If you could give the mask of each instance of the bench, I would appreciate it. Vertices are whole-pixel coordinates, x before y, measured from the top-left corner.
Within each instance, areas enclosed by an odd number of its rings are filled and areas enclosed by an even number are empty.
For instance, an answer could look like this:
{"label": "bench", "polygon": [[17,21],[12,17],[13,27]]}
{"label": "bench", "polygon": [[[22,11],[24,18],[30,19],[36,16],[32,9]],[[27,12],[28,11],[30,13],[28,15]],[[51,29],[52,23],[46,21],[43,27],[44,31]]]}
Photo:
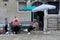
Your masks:
{"label": "bench", "polygon": [[21,28],[26,29],[28,29],[31,23],[30,21],[22,21],[21,24]]}
{"label": "bench", "polygon": [[[20,26],[19,24],[20,30],[24,31],[22,30],[28,29],[31,23],[32,22],[26,21],[20,22],[21,24]],[[12,24],[10,22],[9,26],[10,24],[10,30],[12,30],[11,27],[12,29]]]}

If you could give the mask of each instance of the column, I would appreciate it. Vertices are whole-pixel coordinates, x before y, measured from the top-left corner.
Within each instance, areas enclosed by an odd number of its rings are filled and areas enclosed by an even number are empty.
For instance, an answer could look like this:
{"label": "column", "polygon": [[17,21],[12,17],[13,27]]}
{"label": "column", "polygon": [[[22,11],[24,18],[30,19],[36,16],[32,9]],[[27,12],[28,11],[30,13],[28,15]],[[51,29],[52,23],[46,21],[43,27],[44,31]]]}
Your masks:
{"label": "column", "polygon": [[46,32],[47,28],[47,17],[48,11],[46,9],[44,12],[44,30],[42,31]]}

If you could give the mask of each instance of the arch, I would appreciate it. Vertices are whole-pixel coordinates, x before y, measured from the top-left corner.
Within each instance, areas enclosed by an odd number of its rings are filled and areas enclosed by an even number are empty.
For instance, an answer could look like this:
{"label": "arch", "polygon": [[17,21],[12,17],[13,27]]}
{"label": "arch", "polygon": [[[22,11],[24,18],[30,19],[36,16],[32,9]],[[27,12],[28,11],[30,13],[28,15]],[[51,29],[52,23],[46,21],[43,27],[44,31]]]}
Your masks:
{"label": "arch", "polygon": [[37,1],[33,3],[32,2],[32,6],[38,6],[42,4],[42,2]]}

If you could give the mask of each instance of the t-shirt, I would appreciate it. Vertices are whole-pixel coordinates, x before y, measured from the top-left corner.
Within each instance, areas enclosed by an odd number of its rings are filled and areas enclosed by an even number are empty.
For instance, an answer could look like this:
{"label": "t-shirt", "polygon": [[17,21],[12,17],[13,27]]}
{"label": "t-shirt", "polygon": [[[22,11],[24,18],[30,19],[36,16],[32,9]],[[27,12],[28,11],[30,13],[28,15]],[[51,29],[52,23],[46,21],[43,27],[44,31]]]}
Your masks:
{"label": "t-shirt", "polygon": [[12,26],[18,26],[19,24],[19,20],[18,19],[14,19],[12,24],[14,25]]}
{"label": "t-shirt", "polygon": [[32,26],[34,27],[38,27],[38,22],[35,22],[35,24],[34,22]]}
{"label": "t-shirt", "polygon": [[6,19],[5,21],[5,25],[8,25],[8,21]]}

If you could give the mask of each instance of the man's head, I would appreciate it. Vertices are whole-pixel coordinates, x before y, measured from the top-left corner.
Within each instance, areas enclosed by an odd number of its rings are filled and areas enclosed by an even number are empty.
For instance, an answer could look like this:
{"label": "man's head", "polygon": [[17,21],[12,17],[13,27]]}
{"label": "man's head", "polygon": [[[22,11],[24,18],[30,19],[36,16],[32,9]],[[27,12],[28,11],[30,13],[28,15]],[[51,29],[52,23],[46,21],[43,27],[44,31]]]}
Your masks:
{"label": "man's head", "polygon": [[38,20],[34,19],[33,18],[33,22],[36,22]]}
{"label": "man's head", "polygon": [[4,19],[7,20],[7,17]]}
{"label": "man's head", "polygon": [[16,16],[15,17],[16,19]]}

